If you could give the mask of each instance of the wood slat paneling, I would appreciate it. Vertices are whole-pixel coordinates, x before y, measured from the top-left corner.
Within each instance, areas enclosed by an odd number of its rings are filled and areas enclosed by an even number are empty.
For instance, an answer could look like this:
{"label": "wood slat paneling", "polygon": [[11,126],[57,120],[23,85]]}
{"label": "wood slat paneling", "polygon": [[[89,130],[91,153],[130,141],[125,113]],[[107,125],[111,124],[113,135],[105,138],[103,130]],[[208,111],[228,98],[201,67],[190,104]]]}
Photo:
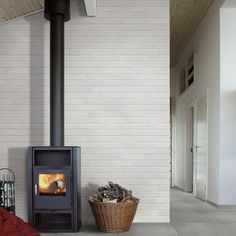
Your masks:
{"label": "wood slat paneling", "polygon": [[184,48],[186,44],[191,38],[196,29],[203,17],[206,13],[211,5],[215,0],[171,0],[171,65],[174,66],[177,60]]}
{"label": "wood slat paneling", "polygon": [[45,1],[41,0],[1,0],[0,3],[0,23],[2,23],[21,16],[30,14],[38,11],[42,9],[44,4],[43,2]]}
{"label": "wood slat paneling", "polygon": [[[169,5],[167,0],[97,0],[99,16],[87,18],[78,14],[78,0],[74,0],[71,7],[71,22],[66,24],[65,44],[66,58],[65,75],[65,145],[78,145],[82,147],[82,214],[84,223],[91,223],[92,217],[87,200],[93,186],[106,184],[107,180],[111,180],[133,190],[135,195],[142,199],[136,217],[136,222],[169,222],[169,148],[170,144],[169,129],[169,34],[167,30],[169,26]],[[17,177],[16,186],[16,208],[17,215],[26,220],[27,210],[25,163],[27,147],[31,145],[47,145],[49,141],[49,51],[49,23],[44,24],[43,13],[30,16],[30,22],[22,19],[0,26],[0,166],[9,167],[14,170]],[[136,7],[131,6],[136,1]]]}

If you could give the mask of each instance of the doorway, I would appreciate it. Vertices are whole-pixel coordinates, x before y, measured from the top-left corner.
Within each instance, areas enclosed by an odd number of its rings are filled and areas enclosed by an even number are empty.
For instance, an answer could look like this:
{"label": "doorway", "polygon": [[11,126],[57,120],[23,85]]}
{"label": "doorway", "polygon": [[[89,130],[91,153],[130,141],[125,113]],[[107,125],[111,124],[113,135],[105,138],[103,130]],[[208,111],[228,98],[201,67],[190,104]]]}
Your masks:
{"label": "doorway", "polygon": [[192,103],[186,107],[186,117],[185,140],[185,162],[184,174],[185,184],[184,191],[186,192],[193,193],[194,196],[204,201],[208,200],[207,199],[207,177],[208,155],[208,151],[207,147],[208,143],[208,138],[207,129],[208,125],[207,98],[207,93],[198,98]]}

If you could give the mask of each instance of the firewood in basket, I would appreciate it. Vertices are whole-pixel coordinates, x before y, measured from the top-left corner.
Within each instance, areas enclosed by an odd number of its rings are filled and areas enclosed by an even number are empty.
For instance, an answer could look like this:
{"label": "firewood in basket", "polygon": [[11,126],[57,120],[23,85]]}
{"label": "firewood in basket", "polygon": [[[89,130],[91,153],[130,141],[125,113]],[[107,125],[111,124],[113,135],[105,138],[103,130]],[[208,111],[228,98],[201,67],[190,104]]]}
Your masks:
{"label": "firewood in basket", "polygon": [[103,203],[117,203],[117,199],[112,199],[114,200],[104,198],[103,201]]}
{"label": "firewood in basket", "polygon": [[117,184],[111,183],[113,182],[108,182],[108,185],[101,187],[99,187],[97,191],[92,195],[91,196],[89,200],[91,201],[102,202],[114,202],[133,201],[139,201],[138,199],[132,196],[132,191],[126,189]]}

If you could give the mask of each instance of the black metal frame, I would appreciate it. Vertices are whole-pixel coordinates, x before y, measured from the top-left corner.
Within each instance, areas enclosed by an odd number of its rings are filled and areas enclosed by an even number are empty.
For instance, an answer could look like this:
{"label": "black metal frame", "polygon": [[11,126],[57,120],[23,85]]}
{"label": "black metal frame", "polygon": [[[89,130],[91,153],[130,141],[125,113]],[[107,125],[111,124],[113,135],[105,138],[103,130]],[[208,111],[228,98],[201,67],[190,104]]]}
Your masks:
{"label": "black metal frame", "polygon": [[[12,212],[15,216],[15,175],[13,171],[11,169],[7,168],[0,168],[0,173],[1,175],[1,171],[7,171],[9,175],[10,173],[12,177],[12,178],[7,180],[3,179],[0,179],[0,206],[3,207],[10,212]],[[10,200],[11,204],[12,205],[8,205]],[[10,189],[10,193],[9,191]]]}

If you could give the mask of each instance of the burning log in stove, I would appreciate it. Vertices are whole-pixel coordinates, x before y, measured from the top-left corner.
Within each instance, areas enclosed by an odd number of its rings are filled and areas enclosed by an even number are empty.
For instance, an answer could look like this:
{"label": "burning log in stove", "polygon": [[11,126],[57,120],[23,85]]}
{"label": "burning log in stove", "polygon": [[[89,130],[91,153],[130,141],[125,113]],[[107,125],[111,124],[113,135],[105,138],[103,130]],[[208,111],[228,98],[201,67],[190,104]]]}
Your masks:
{"label": "burning log in stove", "polygon": [[39,191],[40,195],[65,195],[66,193],[66,184],[65,175],[63,174],[40,174],[39,177]]}

